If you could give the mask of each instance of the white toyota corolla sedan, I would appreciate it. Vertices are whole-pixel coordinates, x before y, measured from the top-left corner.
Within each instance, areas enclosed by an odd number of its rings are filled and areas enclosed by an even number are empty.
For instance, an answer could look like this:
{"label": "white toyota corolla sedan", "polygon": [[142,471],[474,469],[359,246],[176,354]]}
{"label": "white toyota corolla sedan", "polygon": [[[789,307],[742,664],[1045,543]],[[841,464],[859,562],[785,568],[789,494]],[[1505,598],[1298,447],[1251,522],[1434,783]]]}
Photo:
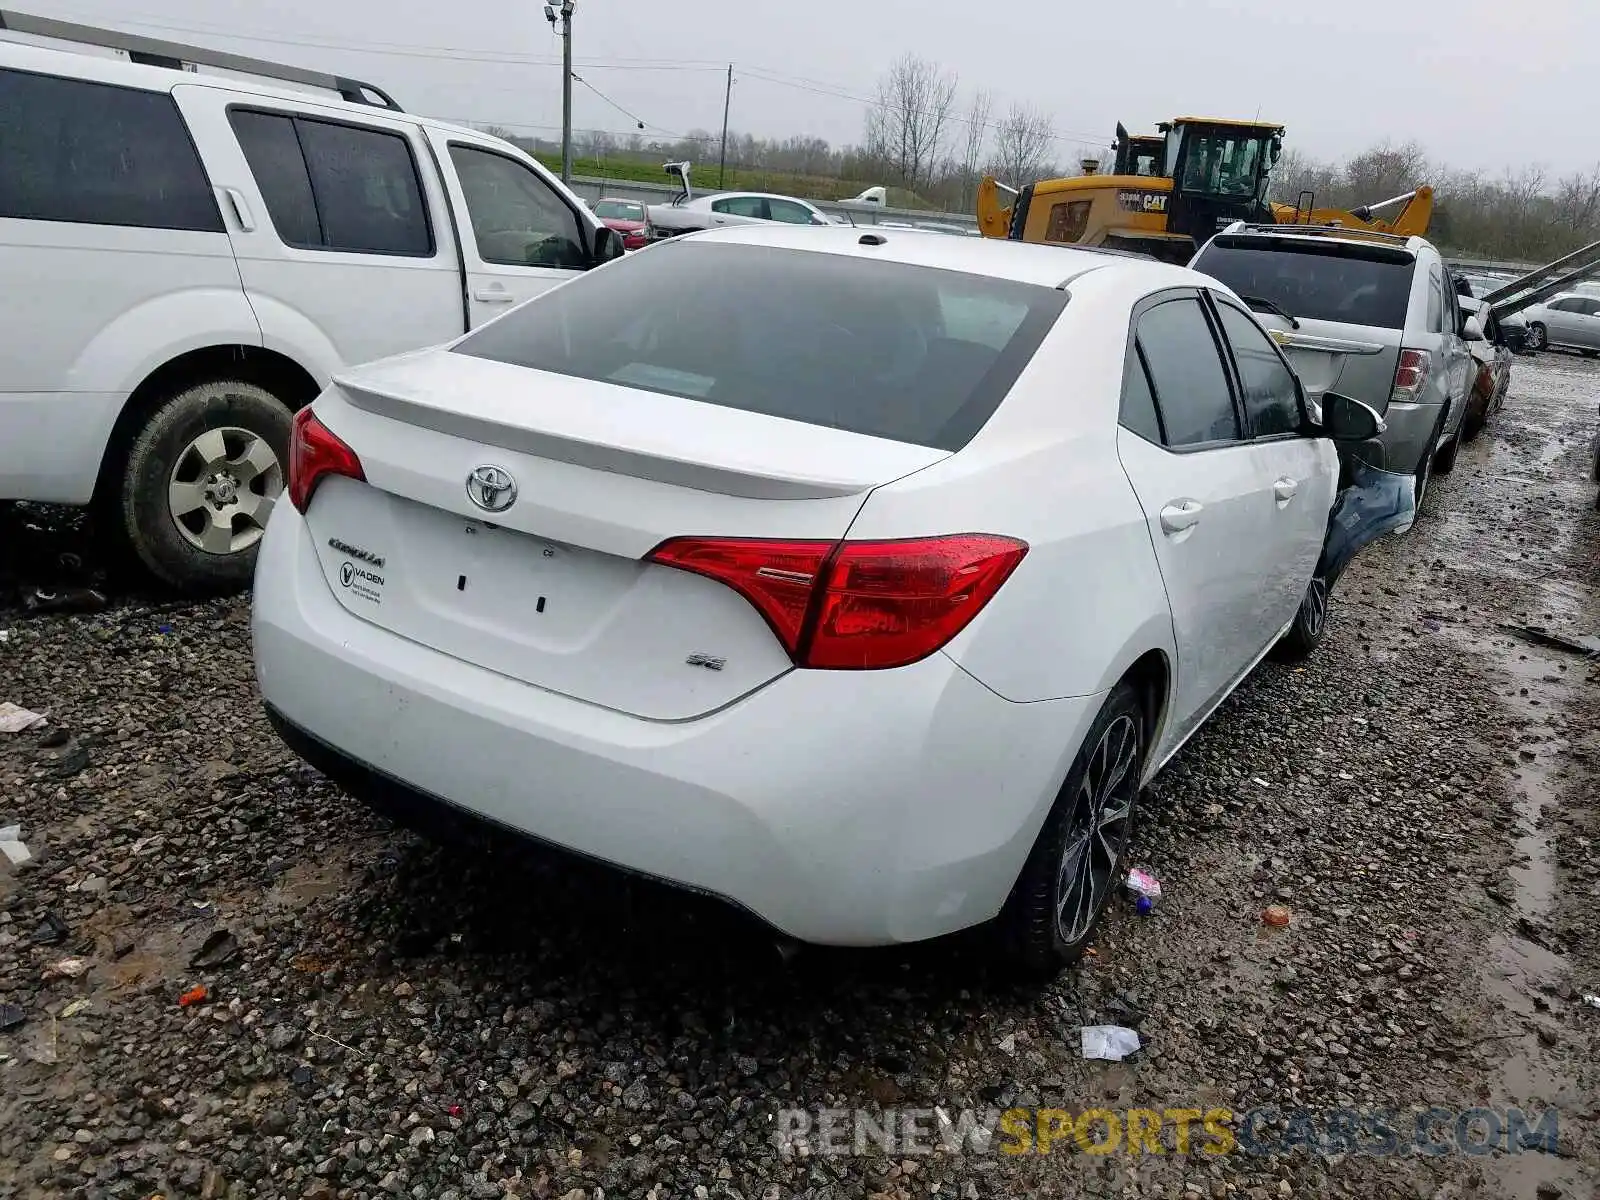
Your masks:
{"label": "white toyota corolla sedan", "polygon": [[1410,521],[1410,479],[1341,466],[1333,440],[1375,437],[1378,416],[1336,395],[1313,418],[1290,368],[1251,313],[1218,282],[1181,268],[1105,253],[916,232],[762,226],[688,236],[609,264],[541,296],[450,345],[350,370],[295,418],[288,498],[271,518],[256,571],[253,634],[259,683],[272,720],[290,746],[366,802],[424,830],[483,823],[735,902],[800,941],[862,945],[916,941],[988,922],[1021,965],[1048,972],[1081,952],[1122,868],[1139,789],[1275,644],[1305,652],[1323,636],[1329,586],[1357,546]]}

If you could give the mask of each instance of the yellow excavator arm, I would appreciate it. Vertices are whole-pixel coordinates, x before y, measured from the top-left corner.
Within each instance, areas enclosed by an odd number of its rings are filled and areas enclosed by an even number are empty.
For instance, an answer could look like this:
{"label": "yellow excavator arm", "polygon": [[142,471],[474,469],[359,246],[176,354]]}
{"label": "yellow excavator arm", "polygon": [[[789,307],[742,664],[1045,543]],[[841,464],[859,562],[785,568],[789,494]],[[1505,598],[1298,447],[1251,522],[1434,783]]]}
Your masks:
{"label": "yellow excavator arm", "polygon": [[[1275,221],[1281,224],[1339,225],[1344,227],[1400,236],[1427,236],[1434,208],[1434,193],[1430,186],[1422,186],[1411,192],[1380,203],[1349,210],[1326,208],[1307,209],[1285,204],[1272,204]],[[1389,220],[1375,216],[1378,211],[1403,203],[1403,207]]]}

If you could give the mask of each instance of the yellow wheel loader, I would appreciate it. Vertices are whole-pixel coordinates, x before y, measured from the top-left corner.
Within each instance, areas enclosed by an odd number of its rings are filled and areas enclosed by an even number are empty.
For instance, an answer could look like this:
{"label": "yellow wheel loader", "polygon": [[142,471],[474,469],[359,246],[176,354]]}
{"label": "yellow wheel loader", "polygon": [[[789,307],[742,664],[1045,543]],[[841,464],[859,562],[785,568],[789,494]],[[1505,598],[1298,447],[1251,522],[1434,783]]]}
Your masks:
{"label": "yellow wheel loader", "polygon": [[[1265,223],[1333,224],[1404,236],[1426,233],[1433,209],[1432,189],[1426,187],[1382,203],[1349,211],[1315,207],[1312,194],[1303,193],[1297,206],[1268,203],[1271,173],[1281,154],[1284,128],[1277,124],[1184,117],[1160,125],[1160,136],[1134,136],[1118,125],[1113,173],[1101,175],[1086,162],[1084,175],[1033,182],[1016,191],[986,175],[976,195],[978,224],[983,236],[1064,245],[1100,246],[1142,253],[1165,261],[1185,263],[1215,231],[1237,220]],[[1377,219],[1375,211],[1404,204],[1392,220]]]}

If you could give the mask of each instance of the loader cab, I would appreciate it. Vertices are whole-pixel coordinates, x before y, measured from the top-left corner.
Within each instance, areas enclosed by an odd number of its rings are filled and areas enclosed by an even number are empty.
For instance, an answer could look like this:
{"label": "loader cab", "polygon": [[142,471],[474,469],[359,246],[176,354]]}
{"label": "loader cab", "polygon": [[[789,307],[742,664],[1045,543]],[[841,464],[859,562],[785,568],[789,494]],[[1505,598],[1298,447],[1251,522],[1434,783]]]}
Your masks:
{"label": "loader cab", "polygon": [[1114,175],[1123,176],[1162,177],[1164,173],[1166,150],[1166,139],[1159,135],[1131,136],[1124,126],[1118,124],[1116,132]]}
{"label": "loader cab", "polygon": [[1163,125],[1165,173],[1174,181],[1168,213],[1168,232],[1190,235],[1197,247],[1233,221],[1268,222],[1272,219],[1267,197],[1272,171],[1281,156],[1284,127],[1254,122],[1230,122],[1181,117]]}

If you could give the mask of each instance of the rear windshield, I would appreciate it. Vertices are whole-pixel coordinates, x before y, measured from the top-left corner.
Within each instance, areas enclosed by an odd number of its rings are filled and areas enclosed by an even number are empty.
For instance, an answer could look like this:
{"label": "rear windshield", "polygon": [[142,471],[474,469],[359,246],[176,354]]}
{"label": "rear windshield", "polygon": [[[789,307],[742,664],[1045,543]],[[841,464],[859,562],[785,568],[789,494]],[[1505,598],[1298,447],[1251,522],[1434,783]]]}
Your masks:
{"label": "rear windshield", "polygon": [[831,254],[746,245],[691,241],[658,245],[559,287],[512,312],[456,345],[457,353],[951,451],[965,445],[992,415],[1067,301],[1060,290],[952,271]]}
{"label": "rear windshield", "polygon": [[1295,317],[1397,329],[1405,326],[1415,262],[1411,255],[1348,244],[1309,245],[1262,239],[1229,242],[1219,237],[1190,265],[1224,283],[1249,302],[1265,299]]}
{"label": "rear windshield", "polygon": [[593,210],[596,215],[602,218],[636,220],[644,220],[644,208],[642,204],[628,201],[602,200],[595,203]]}

